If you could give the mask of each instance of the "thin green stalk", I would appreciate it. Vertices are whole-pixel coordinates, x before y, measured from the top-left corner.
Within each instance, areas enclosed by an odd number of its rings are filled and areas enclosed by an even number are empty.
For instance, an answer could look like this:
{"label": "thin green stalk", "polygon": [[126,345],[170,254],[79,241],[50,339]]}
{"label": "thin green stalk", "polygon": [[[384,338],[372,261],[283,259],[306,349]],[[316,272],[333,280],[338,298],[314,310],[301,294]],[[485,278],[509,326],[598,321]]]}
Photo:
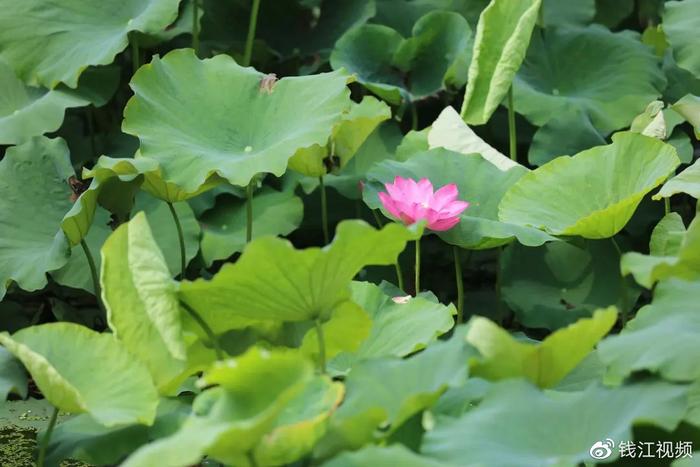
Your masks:
{"label": "thin green stalk", "polygon": [[251,180],[246,189],[246,243],[248,243],[252,240],[253,226],[253,180]]}
{"label": "thin green stalk", "polygon": [[245,46],[243,61],[243,66],[249,66],[251,61],[253,44],[256,32],[257,21],[260,3],[260,0],[253,0],[252,9],[250,15],[248,30]]}
{"label": "thin green stalk", "polygon": [[[621,275],[620,282],[620,290],[622,303],[621,304],[621,323],[623,328],[626,325],[628,317],[629,307],[627,292],[627,289],[625,283],[625,277]],[[611,237],[611,241],[621,261],[622,254],[623,254],[621,249],[618,244],[614,237]]]}
{"label": "thin green stalk", "polygon": [[83,239],[80,243],[86,257],[90,271],[93,285],[94,292],[99,306],[103,309],[101,298],[101,294],[99,278],[94,258],[86,241]]}
{"label": "thin green stalk", "polygon": [[193,8],[192,34],[192,47],[197,55],[199,48],[199,23],[198,19],[199,7],[199,0],[192,0]]}
{"label": "thin green stalk", "polygon": [[138,69],[139,69],[140,65],[140,52],[139,48],[138,39],[135,34],[131,34],[130,39],[132,58],[133,73],[135,74]]}
{"label": "thin green stalk", "polygon": [[397,261],[394,263],[396,276],[397,276],[397,285],[400,290],[405,291],[404,284],[403,275],[401,267],[397,257]]}
{"label": "thin green stalk", "polygon": [[513,100],[513,89],[512,84],[508,92],[508,121],[509,135],[510,157],[513,161],[517,161],[517,142],[516,127],[514,107]]}
{"label": "thin green stalk", "polygon": [[221,360],[224,358],[224,354],[220,346],[215,334],[211,328],[197,312],[193,308],[183,301],[180,301],[180,304],[195,321],[205,333],[209,339],[214,349],[216,356],[217,360]]}
{"label": "thin green stalk", "polygon": [[329,243],[329,233],[328,218],[327,195],[326,190],[324,182],[323,176],[319,176],[319,183],[321,202],[321,212],[322,224],[324,243],[327,244]]}
{"label": "thin green stalk", "polygon": [[255,459],[254,453],[253,450],[251,450],[247,452],[247,457],[249,465],[249,467],[257,467],[257,462]]}
{"label": "thin green stalk", "polygon": [[181,267],[180,269],[181,273],[180,276],[183,280],[185,278],[186,262],[186,251],[184,237],[182,227],[177,213],[174,206],[171,202],[166,202],[169,208],[175,224],[177,230],[179,242],[180,250]]}
{"label": "thin green stalk", "polygon": [[664,203],[665,215],[667,215],[671,212],[670,199],[670,198],[666,197],[668,198],[664,198]]}
{"label": "thin green stalk", "polygon": [[[403,274],[399,259],[397,256],[397,260],[394,264],[397,278],[397,285],[401,291],[405,291],[404,284]],[[384,224],[381,218],[376,210],[371,210],[372,213],[378,228],[382,228]]]}
{"label": "thin green stalk", "polygon": [[319,350],[319,365],[321,373],[324,374],[326,373],[326,353],[325,340],[322,326],[320,320],[316,318],[315,322],[315,326],[317,334],[317,339]]}
{"label": "thin green stalk", "polygon": [[45,461],[46,451],[48,447],[52,433],[56,423],[59,411],[59,408],[54,407],[47,429],[42,439],[39,447],[39,451],[37,461],[37,467],[43,467]]}
{"label": "thin green stalk", "polygon": [[415,270],[414,268],[415,277],[414,281],[415,287],[415,296],[419,295],[420,289],[420,237],[415,240]]}
{"label": "thin green stalk", "polygon": [[457,324],[463,324],[463,299],[464,301],[463,293],[464,295],[463,286],[463,280],[459,247],[453,245],[453,251],[455,271],[455,277],[457,289]]}
{"label": "thin green stalk", "polygon": [[372,210],[372,213],[373,215],[378,228],[382,228],[384,224],[382,220],[377,211],[378,210]]}

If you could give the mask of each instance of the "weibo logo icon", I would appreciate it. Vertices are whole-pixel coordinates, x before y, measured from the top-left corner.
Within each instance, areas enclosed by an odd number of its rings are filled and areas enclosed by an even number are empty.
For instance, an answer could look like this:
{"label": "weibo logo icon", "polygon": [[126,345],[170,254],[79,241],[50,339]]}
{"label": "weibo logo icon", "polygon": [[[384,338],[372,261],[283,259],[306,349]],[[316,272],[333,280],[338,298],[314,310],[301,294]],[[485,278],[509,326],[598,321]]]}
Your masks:
{"label": "weibo logo icon", "polygon": [[590,456],[595,459],[600,460],[606,459],[611,456],[612,450],[615,446],[615,442],[609,438],[604,441],[599,441],[593,444],[589,451]]}

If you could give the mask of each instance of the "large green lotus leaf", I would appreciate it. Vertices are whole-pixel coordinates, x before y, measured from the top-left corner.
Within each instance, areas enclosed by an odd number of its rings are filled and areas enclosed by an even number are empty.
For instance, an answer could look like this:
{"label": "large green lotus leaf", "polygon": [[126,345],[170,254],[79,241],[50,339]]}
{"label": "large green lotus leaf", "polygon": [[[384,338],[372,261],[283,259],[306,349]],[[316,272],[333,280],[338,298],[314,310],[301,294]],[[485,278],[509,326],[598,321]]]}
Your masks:
{"label": "large green lotus leaf", "polygon": [[404,99],[412,100],[424,98],[446,88],[457,88],[465,83],[471,45],[471,28],[465,19],[457,13],[446,11],[434,11],[427,14],[414,24],[411,37],[405,38],[393,28],[377,24],[367,24],[347,31],[337,42],[330,59],[333,69],[344,68],[357,75],[358,79],[366,88],[391,104],[399,104]]}
{"label": "large green lotus leaf", "polygon": [[[246,244],[246,206],[244,200],[232,201],[228,196],[224,202],[220,202],[212,209],[205,212],[200,218],[202,229],[201,252],[206,265],[210,266],[214,261],[226,259],[235,253],[242,251]],[[272,235],[287,235],[296,229],[302,221],[304,207],[301,199],[290,192],[280,192],[265,188],[255,195],[253,205],[253,238]]]}
{"label": "large green lotus leaf", "polygon": [[473,29],[477,23],[479,15],[489,2],[489,0],[375,0],[376,6],[376,15],[372,18],[371,22],[388,26],[396,30],[406,37],[410,35],[416,22],[432,11],[437,10],[452,11],[460,14],[467,20]]}
{"label": "large green lotus leaf", "polygon": [[404,161],[417,154],[420,154],[431,149],[428,140],[428,135],[430,131],[430,127],[427,127],[421,130],[411,130],[404,136],[395,152],[395,159],[402,161]]}
{"label": "large green lotus leaf", "polygon": [[301,458],[311,451],[313,447],[325,432],[328,418],[341,402],[344,394],[344,386],[338,382],[333,382],[327,377],[317,377],[310,382],[299,395],[292,399],[276,419],[270,432],[264,435],[253,451],[253,456],[258,466],[273,466],[289,464]]}
{"label": "large green lotus leaf", "polygon": [[83,178],[92,178],[106,184],[113,183],[117,194],[113,197],[109,190],[103,188],[104,193],[100,193],[99,202],[111,211],[122,215],[124,210],[128,215],[133,204],[123,203],[122,198],[130,198],[123,193],[125,188],[139,187],[155,197],[164,201],[174,203],[187,200],[219,185],[222,181],[218,176],[211,176],[204,184],[193,191],[187,191],[182,187],[164,180],[160,166],[155,160],[143,157],[138,150],[133,158],[113,158],[102,155],[95,166],[91,170],[83,169]]}
{"label": "large green lotus leaf", "polygon": [[375,439],[375,431],[380,425],[391,426],[384,434],[394,431],[413,415],[431,406],[448,387],[463,385],[468,373],[468,358],[475,353],[464,341],[462,332],[448,341],[435,343],[419,354],[408,359],[402,359],[389,357],[366,360],[353,367],[346,379],[346,396],[343,403],[330,419],[329,432],[318,445],[316,455],[326,457],[341,449],[357,449]]}
{"label": "large green lotus leaf", "polygon": [[97,206],[101,205],[111,212],[120,220],[127,220],[133,205],[135,195],[143,181],[143,174],[122,173],[109,169],[105,169],[99,166],[99,161],[110,159],[102,156],[98,162],[97,166],[91,170],[84,170],[83,177],[90,180],[88,187],[80,194],[70,211],[64,217],[61,226],[72,247],[78,244],[87,237],[93,224]]}
{"label": "large green lotus leaf", "polygon": [[10,393],[16,394],[23,399],[27,397],[27,376],[21,364],[10,352],[3,348],[0,348],[0,405],[4,403]]}
{"label": "large green lotus leaf", "polygon": [[[329,171],[324,160],[330,156],[336,157],[334,171],[341,169],[350,161],[367,138],[381,122],[391,118],[391,110],[387,105],[371,96],[365,96],[360,103],[353,103],[350,109],[334,129],[329,142],[321,146],[317,145],[299,150],[289,161],[289,168],[305,175],[317,177],[325,175]],[[332,147],[333,154],[328,153]]]}
{"label": "large green lotus leaf", "polygon": [[589,24],[593,19],[596,13],[596,4],[595,0],[581,0],[573,2],[564,2],[557,0],[543,0],[541,8],[543,25],[545,27],[571,26]]}
{"label": "large green lotus leaf", "polygon": [[93,103],[97,106],[105,104],[118,85],[118,76],[115,69],[92,69],[83,74],[77,90],[61,87],[51,90],[26,85],[18,78],[10,66],[0,60],[0,86],[4,90],[0,100],[0,144],[18,144],[32,137],[57,130],[63,121],[66,109],[85,106]]}
{"label": "large green lotus leaf", "polygon": [[535,132],[528,153],[528,161],[535,166],[543,165],[559,156],[575,154],[592,147],[606,144],[606,140],[594,126],[587,112],[580,107],[573,106],[558,112],[557,117],[549,120]]}
{"label": "large green lotus leaf", "polygon": [[156,391],[148,371],[110,334],[100,334],[80,325],[69,323],[49,323],[23,329],[11,336],[7,333],[0,333],[0,343],[22,361],[44,396],[56,407],[64,411],[75,413],[88,413],[102,425],[113,426],[134,423],[151,424],[154,420],[158,399]]}
{"label": "large green lotus leaf", "polygon": [[227,264],[210,280],[183,281],[180,288],[180,297],[203,315],[204,319],[215,329],[225,330],[230,329],[226,321],[233,318],[251,320],[265,319],[291,321],[302,321],[326,316],[349,296],[348,287],[353,277],[366,265],[392,265],[409,240],[416,238],[420,233],[397,224],[389,224],[381,230],[376,230],[364,222],[352,220],[339,223],[333,242],[324,248],[313,247],[302,250],[295,250],[289,241],[271,237],[263,237],[248,244],[241,257],[235,264]]}
{"label": "large green lotus leaf", "polygon": [[[358,348],[367,338],[373,325],[371,317],[358,305],[350,301],[346,301],[337,306],[333,311],[327,321],[322,324],[323,339],[325,344],[325,360],[331,359],[342,352],[355,352]],[[301,352],[317,361],[320,361],[318,330],[313,326],[303,337],[301,347]]]}
{"label": "large green lotus leaf", "polygon": [[572,157],[566,156],[557,158],[533,171],[526,174],[505,193],[499,207],[499,219],[504,222],[540,228],[553,235],[578,235],[586,238],[599,239],[613,236],[626,225],[644,196],[666,179],[680,163],[674,148],[656,139],[629,132],[614,134],[611,144],[586,150]]}
{"label": "large green lotus leaf", "polygon": [[79,460],[91,465],[115,465],[120,463],[127,455],[146,443],[152,438],[156,438],[172,430],[176,430],[191,411],[191,405],[182,399],[170,398],[161,398],[153,425],[149,427],[142,425],[133,425],[113,427],[105,427],[97,423],[87,414],[80,414],[58,423],[53,431],[47,451],[46,465],[59,465],[63,459]]}
{"label": "large green lotus leaf", "polygon": [[649,247],[650,253],[652,255],[664,256],[677,255],[686,236],[686,228],[682,218],[677,212],[671,212],[664,216],[654,228],[651,235]]}
{"label": "large green lotus leaf", "polygon": [[[543,392],[523,381],[509,381],[494,385],[481,403],[456,420],[448,420],[425,434],[420,452],[437,460],[460,466],[541,466],[545,465],[573,467],[591,461],[590,450],[594,443],[609,438],[616,442],[633,440],[632,427],[637,424],[658,426],[671,432],[684,416],[687,405],[686,387],[659,382],[638,384],[611,389],[594,385],[580,392]],[[619,451],[613,448],[610,460],[619,457]],[[491,448],[496,440],[498,448]]]}
{"label": "large green lotus leaf", "polygon": [[477,376],[492,380],[522,377],[543,388],[553,387],[558,383],[586,357],[596,344],[610,331],[617,318],[617,311],[614,306],[595,312],[591,318],[584,318],[569,326],[554,332],[542,341],[537,343],[523,342],[514,338],[505,330],[486,318],[478,317],[472,319],[466,337],[467,341],[479,351],[482,357],[472,362],[472,373]]}
{"label": "large green lotus leaf", "polygon": [[442,89],[458,89],[466,83],[472,48],[472,30],[466,20],[459,14],[447,11],[433,11],[420,18],[414,25],[411,36],[401,44],[394,58],[395,63],[402,71],[408,71],[409,92],[416,98],[432,95]]}
{"label": "large green lotus leaf", "polygon": [[[151,225],[153,235],[165,259],[172,276],[180,274],[181,262],[179,240],[172,215],[167,205],[145,193],[137,193],[136,202],[133,208],[133,213],[144,212],[147,216]],[[74,246],[68,261],[62,268],[50,272],[51,276],[60,284],[93,292],[93,285],[90,270],[85,255],[80,246]],[[188,203],[178,202],[173,205],[180,220],[185,240],[187,262],[191,261],[198,251],[200,227]],[[85,239],[93,255],[97,269],[101,267],[101,256],[97,254],[112,231],[109,215],[103,208],[97,207],[89,232]],[[119,179],[127,177],[123,176],[114,179],[116,188],[123,189],[134,186],[129,183],[125,183]],[[130,201],[127,205],[134,204]]]}
{"label": "large green lotus leaf", "polygon": [[[581,318],[591,316],[596,309],[613,304],[621,306],[624,300],[621,293],[619,255],[610,241],[587,241],[582,245],[563,242],[554,242],[535,248],[529,248],[512,243],[501,255],[501,291],[503,299],[515,314],[519,322],[527,327],[554,330],[571,324]],[[627,290],[627,300],[635,294]]]}
{"label": "large green lotus leaf", "polygon": [[[620,267],[624,275],[632,274],[637,282],[647,288],[651,288],[658,281],[670,278],[678,278],[690,281],[700,278],[700,218],[696,217],[689,226],[686,232],[682,233],[682,241],[677,248],[666,249],[665,251],[653,251],[648,255],[636,252],[630,252],[623,255]],[[677,218],[681,226],[676,225],[675,234],[669,239],[667,233],[654,231],[651,242],[664,242],[659,237],[664,235],[667,239],[673,242],[677,241],[680,228],[684,227],[681,219]],[[666,224],[662,224],[661,228],[666,228]]]}
{"label": "large green lotus leaf", "polygon": [[689,135],[681,128],[675,129],[667,140],[667,142],[676,148],[677,154],[683,164],[690,164],[693,159],[693,146]]}
{"label": "large green lotus leaf", "polygon": [[375,0],[322,0],[318,20],[310,34],[301,46],[301,53],[309,55],[318,53],[324,61],[327,61],[335,43],[342,35],[346,31],[363,24],[375,15],[377,8]]}
{"label": "large green lotus leaf", "polygon": [[381,446],[369,445],[357,451],[344,452],[321,465],[324,467],[358,467],[399,465],[402,467],[445,467],[447,465],[429,458],[422,457],[400,444],[393,444],[388,446]]}
{"label": "large green lotus leaf", "polygon": [[[660,95],[665,81],[657,63],[657,58],[649,48],[640,42],[637,36],[630,32],[613,33],[597,24],[584,28],[570,28],[548,29],[534,34],[527,56],[513,83],[515,109],[535,125],[541,126],[566,109],[579,108],[589,115],[596,129],[605,133],[624,127],[652,101]],[[584,54],[589,50],[590,56]]]}
{"label": "large green lotus leaf", "polygon": [[162,254],[154,238],[145,214],[141,211],[130,221],[117,228],[106,241],[101,250],[101,268],[100,279],[103,302],[107,311],[108,323],[114,334],[129,350],[146,364],[158,388],[166,392],[169,384],[182,372],[187,357],[180,318],[180,308],[176,292],[177,288]]}
{"label": "large green lotus leaf", "polygon": [[663,58],[662,69],[667,80],[667,85],[663,94],[663,100],[667,102],[675,102],[681,99],[689,93],[693,95],[700,95],[700,79],[688,71],[678,66],[673,57],[670,47],[665,53]]}
{"label": "large green lotus leaf", "polygon": [[671,106],[672,109],[679,114],[694,127],[696,139],[700,139],[700,97],[690,94],[684,96]]}
{"label": "large green lotus leaf", "polygon": [[197,464],[205,453],[223,462],[247,465],[245,459],[241,460],[247,452],[254,448],[263,436],[275,427],[275,421],[292,400],[301,394],[314,378],[311,364],[292,351],[269,351],[253,347],[240,357],[215,364],[204,376],[202,384],[210,385],[215,384],[219,387],[205,391],[195,400],[193,413],[177,432],[144,446],[132,454],[122,465],[126,467],[149,467],[154,465],[185,466]]}
{"label": "large green lotus leaf", "polygon": [[515,167],[522,167],[516,162],[507,157],[495,149],[478,136],[462,119],[458,113],[449,105],[442,111],[429,130],[427,136],[430,149],[441,147],[456,152],[467,155],[479,154],[501,170],[505,171]]}
{"label": "large green lotus leaf", "polygon": [[[51,277],[58,283],[64,286],[85,290],[94,294],[94,286],[88,261],[82,248],[79,244],[78,246],[72,246],[70,257],[65,265],[59,269],[50,272]],[[103,244],[107,238],[112,232],[110,225],[111,220],[109,213],[105,210],[98,207],[95,212],[92,226],[84,239],[92,255],[98,271],[101,263],[99,252]]]}
{"label": "large green lotus leaf", "polygon": [[520,165],[504,171],[477,154],[464,155],[441,148],[437,148],[411,157],[403,162],[392,160],[387,160],[375,165],[367,174],[368,183],[365,184],[364,200],[371,209],[381,209],[382,205],[378,198],[378,192],[385,191],[384,184],[392,182],[396,176],[415,179],[428,178],[436,189],[450,183],[455,183],[459,191],[459,199],[470,202],[469,208],[462,213],[460,223],[450,230],[437,233],[442,239],[451,244],[470,249],[487,249],[506,244],[517,238],[519,242],[531,246],[536,246],[555,239],[542,231],[529,227],[498,221],[498,206],[505,192],[525,174],[529,171]]}
{"label": "large green lotus leaf", "polygon": [[472,59],[469,69],[468,80],[461,112],[463,120],[472,125],[485,124],[507,94],[515,75],[525,56],[540,8],[541,0],[527,0],[515,2],[508,0],[493,0],[482,12],[477,26]]}
{"label": "large green lotus leaf", "polygon": [[[257,173],[269,172],[279,176],[284,173],[289,159],[297,150],[326,143],[334,127],[351,105],[345,72],[285,78],[276,82],[251,68],[242,68],[225,54],[200,61],[191,49],[171,51],[162,59],[156,57],[134,75],[130,84],[135,94],[124,109],[123,131],[139,137],[141,155],[159,161],[164,181],[176,185],[186,192],[197,192],[215,173],[235,185],[246,186]],[[211,120],[220,121],[221,125],[210,125]]]}
{"label": "large green lotus leaf", "polygon": [[403,98],[401,94],[404,78],[401,71],[396,68],[393,63],[393,58],[404,39],[401,34],[389,27],[375,24],[367,24],[348,31],[338,40],[330,57],[330,63],[334,69],[344,68],[355,74],[360,83],[373,93],[394,106],[400,104]]}
{"label": "large green lotus leaf", "polygon": [[[148,159],[116,159],[102,155],[92,169],[83,169],[83,178],[91,182],[85,191],[81,193],[73,207],[66,215],[62,223],[63,229],[72,245],[76,245],[89,234],[97,204],[101,205],[114,214],[119,221],[127,221],[134,206],[134,199],[140,187],[146,183],[145,189],[156,183],[152,180],[160,180],[158,165],[155,161]],[[166,199],[172,198],[166,195]]]}
{"label": "large green lotus leaf", "polygon": [[374,164],[385,159],[394,158],[397,147],[401,141],[402,135],[397,123],[393,121],[389,121],[380,125],[366,140],[346,166],[335,174],[328,174],[324,179],[326,186],[333,187],[345,197],[351,199],[360,199],[362,195],[360,182],[365,180],[366,174]]}
{"label": "large green lotus leaf", "polygon": [[674,195],[680,193],[685,193],[697,199],[700,199],[700,161],[696,161],[696,162],[668,181],[662,186],[658,193],[653,196],[653,199],[669,198]]}
{"label": "large green lotus leaf", "polygon": [[72,88],[76,87],[81,73],[88,65],[108,65],[128,44],[128,35],[130,31],[155,32],[164,30],[177,16],[179,0],[128,0],[116,3],[108,2],[94,2],[90,0],[65,0],[58,2],[47,0],[36,0],[17,2],[10,0],[3,0],[0,6],[4,12],[0,20],[0,41],[3,45],[0,57],[12,66],[23,81],[31,85],[42,85],[53,89],[60,81]]}
{"label": "large green lotus leaf", "polygon": [[60,226],[63,217],[72,207],[71,197],[73,193],[67,181],[74,174],[65,142],[61,139],[49,139],[38,136],[21,145],[8,148],[0,165],[0,299],[4,296],[9,282],[14,280],[20,288],[31,291],[44,287],[47,283],[45,272],[62,267],[67,262],[70,251],[68,242]]}
{"label": "large green lotus leaf", "polygon": [[404,357],[426,347],[453,327],[456,310],[452,304],[447,306],[422,296],[406,298],[396,301],[379,287],[369,282],[353,282],[351,288],[353,301],[361,306],[370,316],[372,323],[370,333],[355,352],[357,359],[366,359],[391,356]]}
{"label": "large green lotus leaf", "polygon": [[663,378],[674,381],[696,381],[700,376],[700,338],[700,316],[697,312],[697,304],[700,297],[700,285],[696,282],[688,282],[674,279],[662,282],[656,287],[652,303],[640,309],[634,319],[629,322],[621,334],[609,337],[599,344],[599,357],[607,365],[609,376],[621,380],[636,371],[646,370],[660,374]]}
{"label": "large green lotus leaf", "polygon": [[[140,191],[137,196],[132,215],[142,211],[147,215],[155,240],[163,254],[172,277],[181,273],[181,258],[179,238],[172,214],[166,203]],[[173,205],[181,224],[185,243],[186,256],[186,264],[197,255],[199,248],[200,226],[187,202],[180,202]]]}
{"label": "large green lotus leaf", "polygon": [[686,0],[684,1],[672,1],[664,3],[663,26],[663,30],[672,49],[674,58],[678,66],[691,72],[697,77],[700,77],[700,53],[697,49],[697,44],[692,40],[700,27],[700,1],[696,0]]}

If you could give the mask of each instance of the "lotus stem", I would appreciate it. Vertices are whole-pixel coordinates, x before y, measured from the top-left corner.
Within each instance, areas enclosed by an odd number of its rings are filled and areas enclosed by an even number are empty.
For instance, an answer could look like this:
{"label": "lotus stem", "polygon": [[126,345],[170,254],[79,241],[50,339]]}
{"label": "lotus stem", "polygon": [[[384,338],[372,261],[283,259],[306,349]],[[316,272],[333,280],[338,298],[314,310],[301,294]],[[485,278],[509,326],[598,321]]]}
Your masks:
{"label": "lotus stem", "polygon": [[397,261],[394,264],[395,268],[395,272],[397,277],[397,285],[400,290],[405,291],[404,286],[403,276],[401,267],[397,257]]}
{"label": "lotus stem", "polygon": [[372,213],[375,221],[377,225],[377,228],[381,229],[382,228],[384,224],[379,215],[377,211],[378,210],[372,210]]}
{"label": "lotus stem", "polygon": [[326,374],[326,353],[325,340],[322,325],[320,319],[315,319],[315,326],[317,334],[317,339],[319,350],[319,367],[322,374]]}
{"label": "lotus stem", "polygon": [[196,310],[193,309],[190,305],[183,301],[180,301],[180,304],[195,321],[205,333],[209,339],[215,352],[217,360],[221,360],[224,358],[224,354],[220,346],[217,338],[215,334],[211,328]]}
{"label": "lotus stem", "polygon": [[37,467],[43,467],[45,462],[46,451],[48,447],[51,437],[53,431],[56,423],[59,411],[58,407],[54,407],[47,429],[40,443],[38,456],[37,461]]}
{"label": "lotus stem", "polygon": [[321,208],[322,228],[323,232],[324,244],[328,244],[329,242],[328,210],[327,203],[327,195],[323,176],[319,176],[319,183],[321,202]]}
{"label": "lotus stem", "polygon": [[256,32],[257,21],[260,3],[260,0],[253,0],[252,7],[250,15],[248,31],[245,46],[243,61],[242,66],[249,66],[251,61],[253,44]]}
{"label": "lotus stem", "polygon": [[463,292],[463,280],[460,255],[460,250],[458,246],[453,246],[453,250],[455,271],[455,276],[457,292],[457,324],[463,324],[463,299],[464,301]]}
{"label": "lotus stem", "polygon": [[414,295],[417,296],[420,291],[420,243],[421,237],[415,240],[415,266],[414,270],[415,276],[415,291]]}
{"label": "lotus stem", "polygon": [[[620,290],[622,303],[621,304],[621,322],[623,329],[627,323],[628,315],[628,310],[629,306],[626,286],[625,285],[625,279],[621,273],[620,284]],[[621,260],[623,254],[621,249],[613,236],[612,235],[611,240],[613,245],[617,252],[620,259]]]}
{"label": "lotus stem", "polygon": [[199,7],[199,0],[192,0],[193,9],[192,32],[192,47],[196,55],[199,49],[199,23],[198,19]]}
{"label": "lotus stem", "polygon": [[[400,263],[398,256],[397,260],[394,264],[396,274],[397,278],[397,285],[400,290],[405,291],[404,284],[402,269]],[[371,210],[372,213],[378,228],[383,228],[383,223],[377,211],[378,210]]]}
{"label": "lotus stem", "polygon": [[251,180],[246,189],[246,243],[248,243],[252,240],[253,226],[253,180]]}
{"label": "lotus stem", "polygon": [[509,139],[509,143],[510,157],[512,160],[517,162],[517,142],[516,127],[514,107],[513,100],[513,88],[511,84],[508,91],[508,117]]}
{"label": "lotus stem", "polygon": [[670,199],[670,198],[666,197],[668,198],[664,198],[664,205],[665,215],[667,215],[671,212]]}
{"label": "lotus stem", "polygon": [[186,263],[186,250],[183,232],[180,220],[174,206],[171,202],[166,202],[169,208],[175,224],[177,231],[180,249],[180,262],[181,266],[180,271],[181,271],[180,275],[181,279],[185,279]]}
{"label": "lotus stem", "polygon": [[101,299],[101,294],[99,278],[94,258],[88,245],[84,238],[80,243],[86,257],[90,271],[93,285],[93,290],[97,300],[99,307],[104,311]]}

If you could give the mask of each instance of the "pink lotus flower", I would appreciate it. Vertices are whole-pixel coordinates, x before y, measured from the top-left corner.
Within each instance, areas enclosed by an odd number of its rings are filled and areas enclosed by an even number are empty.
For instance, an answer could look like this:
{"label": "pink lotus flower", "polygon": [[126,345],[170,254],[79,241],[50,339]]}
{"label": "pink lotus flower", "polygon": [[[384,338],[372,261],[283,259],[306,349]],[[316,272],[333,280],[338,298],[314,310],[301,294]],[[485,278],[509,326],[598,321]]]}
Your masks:
{"label": "pink lotus flower", "polygon": [[434,192],[433,185],[428,179],[424,178],[417,182],[412,179],[406,179],[396,175],[393,185],[389,183],[384,184],[387,192],[380,192],[379,197],[385,209],[394,217],[407,225],[423,220],[427,220],[427,228],[434,231],[443,231],[448,230],[460,222],[460,214],[469,206],[468,202],[457,200],[458,190],[456,184],[448,184]]}

